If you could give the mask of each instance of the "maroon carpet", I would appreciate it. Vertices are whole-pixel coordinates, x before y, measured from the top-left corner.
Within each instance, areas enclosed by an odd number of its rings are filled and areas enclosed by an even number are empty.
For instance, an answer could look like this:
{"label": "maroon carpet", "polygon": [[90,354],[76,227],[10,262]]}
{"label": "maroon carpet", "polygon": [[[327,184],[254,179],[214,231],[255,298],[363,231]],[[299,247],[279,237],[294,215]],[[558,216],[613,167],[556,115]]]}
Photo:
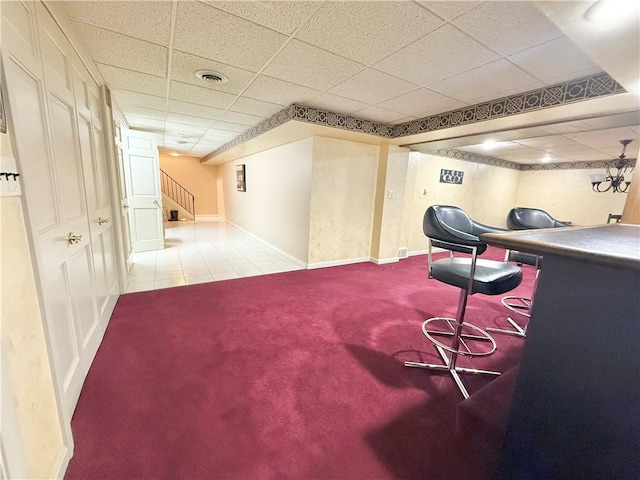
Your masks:
{"label": "maroon carpet", "polygon": [[[440,361],[433,346],[422,336],[421,323],[427,317],[455,313],[459,290],[427,278],[426,255],[383,266],[366,263],[307,271],[300,271],[124,295],[119,299],[105,337],[89,373],[72,422],[75,450],[66,475],[66,479],[119,478],[246,479],[371,479],[375,478],[480,479],[489,478],[499,451],[501,428],[459,426],[458,407],[463,399],[449,375],[402,367],[402,360]],[[466,404],[506,418],[510,387],[484,377],[471,377],[466,383],[473,397]],[[499,352],[489,357],[467,360],[479,368],[494,368],[504,372],[518,363],[523,340],[498,335]],[[505,313],[498,297],[473,295],[468,303],[467,320],[483,326],[503,324]],[[531,293],[534,271],[525,266],[525,281],[513,292]],[[491,250],[482,257],[502,259],[503,251]],[[471,402],[475,397],[484,399],[477,406]]]}

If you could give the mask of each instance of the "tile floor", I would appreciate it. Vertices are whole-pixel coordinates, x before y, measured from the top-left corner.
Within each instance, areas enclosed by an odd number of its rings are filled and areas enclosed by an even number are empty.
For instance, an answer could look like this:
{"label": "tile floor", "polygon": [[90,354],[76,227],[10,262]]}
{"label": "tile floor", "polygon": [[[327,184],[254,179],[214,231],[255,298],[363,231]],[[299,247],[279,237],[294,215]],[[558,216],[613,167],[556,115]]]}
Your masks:
{"label": "tile floor", "polygon": [[302,267],[270,247],[239,229],[223,221],[208,221],[204,222],[165,222],[165,246],[164,250],[137,253],[133,254],[133,265],[128,281],[126,293],[150,290],[215,281],[302,269]]}

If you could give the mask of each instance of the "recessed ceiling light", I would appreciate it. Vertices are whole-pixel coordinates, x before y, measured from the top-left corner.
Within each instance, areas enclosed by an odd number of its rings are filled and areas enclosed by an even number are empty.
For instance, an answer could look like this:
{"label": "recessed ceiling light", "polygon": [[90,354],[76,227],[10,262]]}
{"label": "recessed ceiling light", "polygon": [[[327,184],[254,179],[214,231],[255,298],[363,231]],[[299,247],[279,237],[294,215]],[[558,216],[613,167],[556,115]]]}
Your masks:
{"label": "recessed ceiling light", "polygon": [[171,152],[170,155],[174,157],[176,157],[180,156],[180,154],[176,152]]}
{"label": "recessed ceiling light", "polygon": [[548,154],[547,154],[541,158],[541,162],[544,163],[548,163],[551,159],[550,155]]}
{"label": "recessed ceiling light", "polygon": [[634,9],[638,7],[637,2],[630,0],[599,0],[590,7],[585,14],[585,18],[590,21],[597,22],[607,22],[624,16]]}
{"label": "recessed ceiling light", "polygon": [[209,83],[221,84],[227,82],[228,78],[224,75],[217,72],[210,71],[206,70],[201,70],[194,73],[197,77]]}

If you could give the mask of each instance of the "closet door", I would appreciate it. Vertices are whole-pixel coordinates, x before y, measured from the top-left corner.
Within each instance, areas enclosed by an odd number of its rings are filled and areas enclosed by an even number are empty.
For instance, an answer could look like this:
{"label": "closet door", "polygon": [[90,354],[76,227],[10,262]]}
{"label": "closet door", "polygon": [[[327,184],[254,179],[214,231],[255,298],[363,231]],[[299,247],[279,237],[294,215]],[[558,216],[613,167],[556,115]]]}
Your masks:
{"label": "closet door", "polygon": [[73,77],[83,75],[71,46],[41,3],[29,2],[3,2],[2,20],[3,36],[2,56],[5,70],[8,100],[25,201],[40,285],[43,311],[55,377],[67,418],[71,417],[85,377],[102,337],[106,323],[99,313],[105,301],[98,302],[96,278],[100,278],[100,268],[94,269],[96,254],[93,248],[100,235],[90,229],[90,220],[101,208],[96,170],[96,145],[90,100],[76,104],[82,88],[74,88],[83,82]]}

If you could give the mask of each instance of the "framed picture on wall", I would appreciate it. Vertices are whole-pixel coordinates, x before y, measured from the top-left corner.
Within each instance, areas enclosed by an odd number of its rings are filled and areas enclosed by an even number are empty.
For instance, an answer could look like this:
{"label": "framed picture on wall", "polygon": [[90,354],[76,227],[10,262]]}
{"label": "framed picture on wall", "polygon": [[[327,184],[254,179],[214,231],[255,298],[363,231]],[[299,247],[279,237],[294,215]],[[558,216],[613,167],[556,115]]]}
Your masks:
{"label": "framed picture on wall", "polygon": [[237,191],[244,192],[246,192],[246,183],[245,170],[245,166],[246,165],[242,164],[236,166]]}

